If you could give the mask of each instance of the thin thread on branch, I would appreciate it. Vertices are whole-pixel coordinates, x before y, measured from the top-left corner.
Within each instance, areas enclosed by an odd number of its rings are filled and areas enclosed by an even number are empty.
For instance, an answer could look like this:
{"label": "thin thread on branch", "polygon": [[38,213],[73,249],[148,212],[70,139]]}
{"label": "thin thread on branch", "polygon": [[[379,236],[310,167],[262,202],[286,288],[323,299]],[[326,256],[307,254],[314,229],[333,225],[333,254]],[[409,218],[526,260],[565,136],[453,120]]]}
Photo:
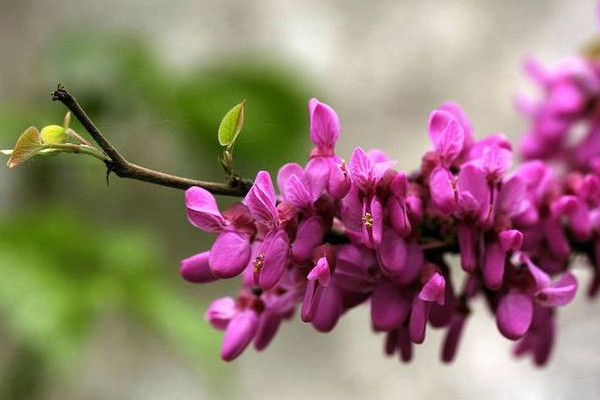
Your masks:
{"label": "thin thread on branch", "polygon": [[106,138],[96,126],[77,101],[74,96],[67,91],[61,83],[52,94],[52,100],[60,102],[68,108],[106,155],[108,159],[104,161],[107,168],[107,177],[112,172],[123,178],[129,178],[164,186],[185,190],[193,186],[199,186],[217,195],[223,195],[237,197],[243,197],[248,192],[252,185],[251,181],[234,176],[229,183],[221,183],[197,180],[176,176],[137,165],[128,161]]}

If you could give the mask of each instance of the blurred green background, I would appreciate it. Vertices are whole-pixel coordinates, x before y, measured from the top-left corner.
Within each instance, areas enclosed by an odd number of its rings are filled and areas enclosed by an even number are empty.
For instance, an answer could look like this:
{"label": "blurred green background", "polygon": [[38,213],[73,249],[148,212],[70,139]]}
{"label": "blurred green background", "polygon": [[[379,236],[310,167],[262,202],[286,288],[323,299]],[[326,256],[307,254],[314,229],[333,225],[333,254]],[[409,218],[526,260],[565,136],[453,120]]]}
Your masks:
{"label": "blurred green background", "polygon": [[[211,238],[186,223],[182,191],[112,177],[107,187],[104,166],[96,160],[82,156],[62,154],[54,157],[36,158],[14,170],[0,172],[8,182],[0,223],[0,331],[3,337],[0,370],[0,399],[43,399],[67,386],[77,379],[77,371],[89,349],[97,346],[99,328],[137,330],[137,335],[153,336],[207,382],[206,390],[226,391],[228,386],[222,384],[231,367],[219,361],[218,352],[221,334],[212,330],[201,316],[212,297],[236,293],[237,281],[201,287],[185,283],[178,275],[178,260],[209,248]],[[235,149],[235,169],[240,175],[251,179],[259,168],[276,172],[278,166],[290,160],[300,160],[308,149],[306,105],[310,88],[294,70],[271,59],[225,59],[182,72],[169,67],[150,44],[134,34],[80,33],[68,32],[49,39],[39,55],[44,84],[39,86],[40,95],[48,93],[57,82],[64,82],[109,139],[135,163],[184,176],[222,182],[225,178],[216,161],[220,151],[216,134],[222,116],[235,104],[246,98],[245,126]],[[21,131],[30,125],[60,124],[66,109],[46,96],[23,99],[23,103],[0,103],[0,143],[10,149]],[[71,126],[85,136],[78,122]]]}

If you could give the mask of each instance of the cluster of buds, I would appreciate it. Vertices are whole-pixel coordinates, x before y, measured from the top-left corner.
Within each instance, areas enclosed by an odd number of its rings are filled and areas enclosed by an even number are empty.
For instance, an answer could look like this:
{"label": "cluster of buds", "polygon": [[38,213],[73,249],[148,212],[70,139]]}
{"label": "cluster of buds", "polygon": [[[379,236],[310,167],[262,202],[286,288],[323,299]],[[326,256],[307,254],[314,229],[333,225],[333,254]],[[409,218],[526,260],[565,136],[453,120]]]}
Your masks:
{"label": "cluster of buds", "polygon": [[[341,126],[333,108],[312,98],[308,105],[311,139],[315,146],[305,167],[293,163],[282,166],[277,175],[278,196],[269,172],[260,171],[245,198],[221,213],[212,194],[198,186],[186,190],[187,219],[196,227],[218,235],[211,249],[182,261],[181,274],[187,281],[201,283],[241,276],[242,287],[237,298],[220,298],[210,305],[205,318],[217,329],[226,330],[221,355],[224,360],[234,360],[252,343],[257,350],[263,350],[274,337],[282,321],[291,318],[300,307],[300,318],[322,332],[330,332],[344,313],[359,305],[369,304],[373,331],[385,333],[385,352],[408,362],[412,357],[412,346],[424,342],[428,325],[446,330],[440,358],[447,362],[454,359],[473,298],[483,296],[495,318],[500,334],[516,342],[515,354],[531,354],[537,365],[547,362],[555,338],[555,308],[571,302],[579,285],[568,269],[574,249],[588,255],[592,265],[599,265],[594,255],[599,253],[600,199],[600,176],[589,170],[559,176],[542,160],[529,160],[510,172],[513,155],[511,143],[502,135],[495,134],[476,141],[467,115],[455,103],[446,103],[431,113],[428,129],[433,148],[422,157],[421,169],[409,175],[394,169],[395,163],[380,150],[354,149],[348,164],[334,153]],[[589,292],[594,295],[600,285],[600,273],[597,268]],[[460,254],[458,265],[452,265],[449,256]]]}

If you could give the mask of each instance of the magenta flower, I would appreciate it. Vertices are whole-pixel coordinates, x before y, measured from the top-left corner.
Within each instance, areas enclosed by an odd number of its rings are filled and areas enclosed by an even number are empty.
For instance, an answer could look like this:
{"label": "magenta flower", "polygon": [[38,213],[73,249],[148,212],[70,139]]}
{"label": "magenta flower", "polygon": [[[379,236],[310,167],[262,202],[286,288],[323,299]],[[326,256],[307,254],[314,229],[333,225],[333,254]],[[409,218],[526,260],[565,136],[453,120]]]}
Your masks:
{"label": "magenta flower", "polygon": [[462,152],[465,141],[465,130],[459,121],[452,112],[441,109],[439,109],[432,112],[429,118],[429,135],[434,147],[435,152],[439,158],[440,166],[444,168],[449,169]]}
{"label": "magenta flower", "polygon": [[339,137],[340,131],[340,125],[338,117],[335,111],[329,106],[314,98],[309,101],[308,105],[310,120],[310,137],[316,147],[310,153],[311,160],[320,159],[326,163],[328,173],[327,188],[328,193],[336,199],[341,199],[348,193],[351,184],[349,175],[346,169],[346,165],[344,161],[335,155],[335,145]]}
{"label": "magenta flower", "polygon": [[257,175],[255,182],[245,198],[245,202],[252,216],[259,227],[259,232],[265,232],[257,255],[252,262],[254,276],[254,284],[265,290],[271,289],[282,277],[289,260],[289,238],[282,225],[276,204],[276,197],[270,175],[265,171],[260,171]]}
{"label": "magenta flower", "polygon": [[523,337],[529,329],[533,320],[534,302],[544,307],[553,307],[566,305],[574,298],[577,288],[577,281],[572,274],[566,273],[556,282],[552,282],[550,277],[538,267],[526,256],[522,256],[523,261],[527,264],[529,278],[524,285],[513,287],[500,299],[496,313],[498,329],[506,337],[513,340]]}
{"label": "magenta flower", "polygon": [[316,266],[311,270],[307,276],[308,281],[303,304],[301,317],[304,322],[311,322],[315,317],[323,289],[328,286],[331,278],[331,272],[329,264],[326,257],[321,257],[317,262]]}
{"label": "magenta flower", "polygon": [[[548,360],[555,335],[554,308],[568,304],[574,297],[579,283],[567,269],[573,250],[584,252],[594,265],[590,294],[600,290],[600,140],[572,148],[562,161],[577,168],[566,174],[539,160],[525,162],[511,174],[512,145],[504,135],[494,134],[475,141],[469,120],[458,104],[445,103],[431,114],[427,131],[434,147],[423,156],[420,170],[408,174],[394,170],[395,162],[388,160],[382,150],[365,151],[357,146],[347,164],[334,153],[341,126],[332,107],[313,99],[309,100],[310,138],[315,145],[305,166],[291,162],[281,167],[276,178],[281,195],[277,195],[268,171],[260,171],[244,200],[221,214],[213,197],[202,189],[192,188],[185,193],[189,222],[202,229],[219,235],[212,249],[181,261],[181,274],[187,281],[201,283],[242,273],[242,288],[236,298],[221,298],[212,303],[205,317],[215,328],[225,331],[221,353],[223,360],[235,360],[252,342],[257,351],[269,346],[283,321],[292,317],[298,305],[300,318],[321,332],[331,332],[345,313],[362,304],[369,304],[373,331],[385,333],[385,353],[407,361],[413,357],[413,345],[425,341],[428,325],[446,330],[440,357],[447,363],[454,359],[470,313],[470,304],[476,296],[486,299],[501,334],[516,343],[515,354],[531,353],[539,366]],[[559,76],[542,70],[536,71],[548,92],[548,98],[531,110],[540,123],[532,137],[540,147],[566,142],[565,135],[576,120],[590,117],[586,105],[595,92],[589,81],[577,82],[585,71],[570,66]],[[457,276],[447,256],[459,255],[463,273]],[[457,290],[456,278],[463,282]]]}
{"label": "magenta flower", "polygon": [[[238,204],[231,207],[224,215],[220,213],[216,201],[211,193],[201,187],[193,187],[185,191],[187,215],[191,224],[207,232],[219,234],[209,254],[208,263],[211,274],[218,278],[230,278],[241,273],[249,262],[251,252],[250,245],[255,229],[249,218],[248,210],[242,205]],[[189,258],[185,264],[189,265]]]}

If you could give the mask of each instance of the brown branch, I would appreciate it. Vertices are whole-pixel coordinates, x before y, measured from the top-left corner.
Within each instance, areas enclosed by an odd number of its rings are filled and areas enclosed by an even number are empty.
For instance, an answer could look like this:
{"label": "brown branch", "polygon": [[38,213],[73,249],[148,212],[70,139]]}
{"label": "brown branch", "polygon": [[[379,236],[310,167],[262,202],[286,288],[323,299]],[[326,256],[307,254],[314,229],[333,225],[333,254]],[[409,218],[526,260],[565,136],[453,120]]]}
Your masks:
{"label": "brown branch", "polygon": [[129,178],[160,185],[184,190],[193,186],[199,186],[214,194],[241,197],[245,196],[252,185],[251,181],[233,177],[229,183],[220,183],[196,180],[172,175],[140,166],[130,162],[124,157],[119,152],[106,138],[95,125],[76,100],[62,85],[58,85],[57,90],[52,93],[52,101],[59,101],[65,105],[83,126],[93,139],[109,158],[105,163],[108,169],[108,173],[112,172],[123,178]]}

